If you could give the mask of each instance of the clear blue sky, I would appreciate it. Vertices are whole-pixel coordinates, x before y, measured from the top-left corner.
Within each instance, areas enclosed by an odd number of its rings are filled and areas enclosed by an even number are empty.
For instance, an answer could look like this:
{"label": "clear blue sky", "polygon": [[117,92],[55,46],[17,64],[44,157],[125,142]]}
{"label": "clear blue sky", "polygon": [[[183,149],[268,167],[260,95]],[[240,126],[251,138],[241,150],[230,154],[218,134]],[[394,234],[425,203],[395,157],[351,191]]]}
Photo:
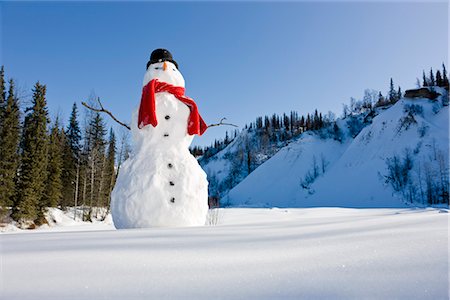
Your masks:
{"label": "clear blue sky", "polygon": [[[25,95],[24,106],[30,98],[33,85],[38,80],[47,85],[47,99],[52,118],[59,113],[66,122],[73,102],[84,100],[94,91],[120,120],[130,121],[132,111],[138,106],[145,67],[152,49],[164,47],[172,52],[186,81],[187,95],[195,99],[206,122],[215,124],[222,116],[241,126],[261,115],[287,112],[294,110],[307,114],[317,108],[323,112],[332,111],[340,115],[343,103],[348,103],[350,97],[361,98],[366,87],[387,92],[390,77],[404,89],[415,87],[416,78],[425,70],[440,68],[443,61],[448,67],[448,2],[429,3],[370,2],[288,2],[284,3],[268,2],[169,2],[1,2],[1,63],[5,65],[7,76],[15,78]],[[223,137],[226,127],[215,127],[193,141],[196,145],[207,145],[214,139]]]}

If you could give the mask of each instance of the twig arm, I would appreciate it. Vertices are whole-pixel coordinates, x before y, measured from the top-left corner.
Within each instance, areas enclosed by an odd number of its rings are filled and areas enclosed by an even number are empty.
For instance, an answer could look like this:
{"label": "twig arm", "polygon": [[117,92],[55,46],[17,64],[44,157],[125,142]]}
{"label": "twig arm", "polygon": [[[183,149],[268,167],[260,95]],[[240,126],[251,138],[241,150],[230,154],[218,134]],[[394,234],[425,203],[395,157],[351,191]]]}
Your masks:
{"label": "twig arm", "polygon": [[222,118],[219,123],[207,125],[209,126],[207,128],[218,126],[222,126],[223,125],[229,126],[238,127],[237,125],[230,123],[226,123],[222,122],[227,119],[226,118]]}
{"label": "twig arm", "polygon": [[130,126],[120,121],[108,110],[104,109],[104,108],[99,98],[97,98],[97,102],[99,103],[100,107],[100,109],[89,106],[86,102],[81,102],[82,105],[91,110],[97,112],[102,112],[107,114],[116,122],[121,125],[125,127],[129,130],[131,130]]}

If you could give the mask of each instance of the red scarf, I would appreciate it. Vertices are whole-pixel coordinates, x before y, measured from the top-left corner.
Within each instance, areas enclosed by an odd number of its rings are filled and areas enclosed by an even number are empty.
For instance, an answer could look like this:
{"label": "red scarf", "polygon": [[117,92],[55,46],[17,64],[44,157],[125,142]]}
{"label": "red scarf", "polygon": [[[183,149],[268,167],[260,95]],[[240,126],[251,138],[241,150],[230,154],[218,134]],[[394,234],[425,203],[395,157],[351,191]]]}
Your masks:
{"label": "red scarf", "polygon": [[139,111],[138,122],[138,126],[140,129],[149,124],[156,127],[158,123],[156,115],[155,93],[162,92],[167,92],[172,94],[179,100],[188,106],[190,110],[187,129],[189,135],[195,135],[193,134],[201,135],[207,130],[207,126],[200,115],[196,104],[194,100],[184,95],[185,91],[185,88],[172,85],[168,83],[162,82],[157,79],[153,79],[146,85],[143,88]]}

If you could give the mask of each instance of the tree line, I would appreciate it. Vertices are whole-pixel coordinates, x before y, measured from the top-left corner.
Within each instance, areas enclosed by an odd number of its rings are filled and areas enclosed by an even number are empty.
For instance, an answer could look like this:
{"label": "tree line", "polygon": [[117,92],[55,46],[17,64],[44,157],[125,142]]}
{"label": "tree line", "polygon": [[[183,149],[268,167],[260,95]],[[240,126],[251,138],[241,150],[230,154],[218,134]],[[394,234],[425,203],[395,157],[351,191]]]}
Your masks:
{"label": "tree line", "polygon": [[[109,207],[110,197],[120,164],[126,157],[128,153],[124,138],[117,153],[117,138],[112,128],[107,132],[106,124],[99,113],[87,112],[83,120],[85,126],[81,127],[77,103],[73,104],[67,127],[58,116],[52,121],[49,116],[46,98],[46,86],[38,81],[33,87],[31,105],[20,111],[20,99],[16,91],[14,79],[9,79],[7,84],[3,65],[0,70],[0,213],[3,221],[11,218],[24,227],[40,225],[46,222],[44,215],[47,207],[58,207],[64,209],[71,207],[83,207],[79,217],[88,220],[98,217],[100,212],[104,218]],[[99,211],[100,207],[107,208]]]}
{"label": "tree line", "polygon": [[422,78],[422,84],[418,78],[417,79],[417,87],[431,87],[435,86],[442,87],[446,88],[448,91],[449,87],[449,80],[447,76],[447,71],[445,65],[446,64],[442,64],[442,73],[441,70],[437,70],[435,74],[432,68],[430,68],[429,76],[426,76],[425,71],[423,71]]}

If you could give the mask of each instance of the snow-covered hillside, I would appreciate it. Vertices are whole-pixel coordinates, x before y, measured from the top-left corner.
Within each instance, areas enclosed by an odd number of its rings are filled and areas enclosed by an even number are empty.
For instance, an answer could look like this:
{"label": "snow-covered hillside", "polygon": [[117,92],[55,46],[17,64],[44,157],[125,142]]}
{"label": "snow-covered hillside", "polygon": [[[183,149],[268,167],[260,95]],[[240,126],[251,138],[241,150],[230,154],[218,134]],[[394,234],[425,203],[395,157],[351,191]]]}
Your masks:
{"label": "snow-covered hillside", "polygon": [[288,144],[288,141],[281,141],[269,142],[262,137],[256,130],[245,129],[236,137],[222,150],[211,157],[206,158],[202,158],[198,161],[207,174],[209,183],[209,195],[215,197],[223,197],[226,193],[240,182],[257,167],[266,161],[276,153],[284,146]]}
{"label": "snow-covered hillside", "polygon": [[70,232],[62,232],[60,227],[57,232],[27,231],[0,234],[1,270],[0,299],[10,300],[47,299],[298,299],[448,299],[448,215],[446,210],[426,209],[359,209],[314,208],[308,209],[218,209],[217,226],[115,230],[112,225],[69,227]]}
{"label": "snow-covered hillside", "polygon": [[[341,142],[321,137],[319,133],[311,132],[304,133],[298,140],[283,148],[265,163],[260,166],[229,192],[222,202],[234,206],[316,207],[321,206],[346,207],[404,207],[408,205],[407,201],[412,201],[414,205],[427,204],[427,188],[441,194],[429,197],[445,197],[445,191],[441,191],[437,185],[445,186],[448,194],[448,151],[449,141],[448,118],[448,106],[444,106],[446,94],[446,90],[436,88],[443,96],[435,100],[419,98],[411,99],[403,98],[390,108],[378,111],[376,116],[353,138],[346,133],[346,138]],[[388,162],[394,163],[398,162],[399,170],[407,157],[411,163],[406,169],[408,173],[401,186],[401,190],[394,191],[389,176]],[[339,127],[345,132],[347,120],[338,120]]]}

